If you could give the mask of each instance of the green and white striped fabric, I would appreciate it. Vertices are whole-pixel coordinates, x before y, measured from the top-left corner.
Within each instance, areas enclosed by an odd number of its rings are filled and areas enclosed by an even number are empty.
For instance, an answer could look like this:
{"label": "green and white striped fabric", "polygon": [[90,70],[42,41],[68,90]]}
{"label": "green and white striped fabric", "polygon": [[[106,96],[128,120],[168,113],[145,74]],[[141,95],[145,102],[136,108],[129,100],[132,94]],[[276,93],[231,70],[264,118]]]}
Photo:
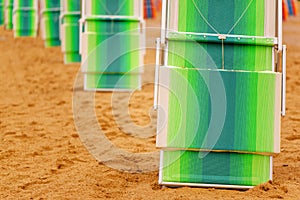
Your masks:
{"label": "green and white striped fabric", "polygon": [[13,28],[14,30],[14,36],[17,37],[27,36],[36,37],[37,33],[38,25],[38,13],[37,15],[38,9],[37,0],[14,0],[13,22],[14,26]]}
{"label": "green and white striped fabric", "polygon": [[272,0],[217,0],[219,1],[211,0],[174,0],[170,2],[170,29],[180,32],[184,32],[207,33],[216,34],[249,35],[254,36],[275,37],[276,21],[276,1]]}
{"label": "green and white striped fabric", "polygon": [[161,86],[159,96],[159,104],[166,113],[158,116],[158,121],[164,122],[167,118],[166,124],[157,137],[157,146],[161,148],[184,149],[213,150],[238,151],[242,152],[263,153],[267,153],[271,154],[280,152],[280,108],[281,76],[279,73],[267,72],[229,71],[225,70],[200,70],[171,67],[161,67],[160,72],[160,82]]}
{"label": "green and white striped fabric", "polygon": [[274,48],[277,43],[276,24],[277,15],[276,10],[277,2],[272,0],[188,0],[170,0],[168,6],[168,22],[166,34],[168,56],[166,66],[159,67],[159,87],[158,102],[161,110],[158,114],[159,125],[157,135],[157,146],[163,149],[161,158],[160,183],[167,185],[181,185],[234,187],[253,186],[266,182],[272,178],[272,154],[280,152],[280,117],[281,73],[274,73],[275,53]]}
{"label": "green and white striped fabric", "polygon": [[128,0],[123,1],[117,0],[110,1],[102,0],[94,0],[90,1],[86,1],[86,13],[84,31],[82,35],[82,70],[85,75],[85,90],[127,90],[140,89],[141,83],[142,62],[143,62],[141,50],[140,51],[141,41],[140,24],[141,22],[139,18],[135,16],[137,6],[136,1]]}
{"label": "green and white striped fabric", "polygon": [[[170,1],[170,15],[169,23],[170,29],[167,36],[168,40],[168,48],[169,52],[168,65],[175,66],[208,69],[214,67],[221,69],[236,70],[259,71],[272,70],[274,55],[273,46],[278,42],[275,38],[276,20],[276,1],[270,0],[222,0],[218,1],[212,0],[203,0],[205,1],[193,0],[188,1],[182,0]],[[193,66],[189,62],[197,64]],[[211,66],[212,59],[214,66]]]}
{"label": "green and white striped fabric", "polygon": [[139,73],[140,63],[139,47],[140,45],[139,34],[137,30],[139,23],[138,21],[118,21],[114,22],[108,21],[95,21],[88,19],[87,21],[86,32],[83,36],[84,45],[83,57],[84,61],[82,66],[84,72],[91,73],[121,73],[134,72]]}
{"label": "green and white striped fabric", "polygon": [[61,22],[61,34],[62,46],[62,50],[64,53],[64,62],[67,63],[81,62],[81,57],[79,53],[79,31],[80,9],[81,11],[80,5],[80,1],[68,0],[60,0],[62,1]]}
{"label": "green and white striped fabric", "polygon": [[228,36],[223,42],[216,36],[208,36],[204,34],[192,35],[181,34],[172,32],[168,36],[168,64],[172,66],[186,67],[189,68],[210,69],[214,68],[232,70],[262,71],[272,71],[274,51],[273,48],[275,42],[275,38],[241,38]]}
{"label": "green and white striped fabric", "polygon": [[96,88],[100,89],[100,87],[102,91],[118,91],[120,90],[125,91],[129,91],[133,90],[140,89],[141,81],[141,75],[137,73],[116,73],[112,74],[106,73],[96,73],[94,74],[90,73],[89,73],[84,74],[85,83],[84,81],[85,90],[95,90]]}
{"label": "green and white striped fabric", "polygon": [[64,12],[77,12],[81,10],[81,1],[73,0],[61,0],[62,7]]}
{"label": "green and white striped fabric", "polygon": [[5,7],[4,0],[0,0],[0,25],[4,25],[4,19],[5,13],[4,15],[5,11]]}
{"label": "green and white striped fabric", "polygon": [[164,151],[162,155],[163,165],[161,165],[161,184],[171,184],[175,185],[181,183],[190,184],[194,183],[198,185],[205,184],[218,187],[226,184],[229,188],[233,185],[248,186],[255,186],[266,182],[272,179],[272,158],[269,156],[250,154],[228,153],[221,153],[189,151]]}
{"label": "green and white striped fabric", "polygon": [[135,14],[135,8],[136,0],[90,0],[90,2],[87,2],[86,7],[86,13],[88,16],[91,15],[102,15],[110,16],[114,15],[121,16],[134,16]]}
{"label": "green and white striped fabric", "polygon": [[[142,58],[141,53],[139,49],[140,45],[140,35],[136,30],[130,31],[134,24],[138,28],[139,22],[136,21],[132,22],[128,21],[128,22],[93,21],[88,18],[86,28],[88,32],[83,34],[82,69],[83,72],[89,74],[86,76],[87,80],[86,89],[105,89],[126,90],[139,89],[141,83],[140,78]],[[95,30],[100,30],[97,34]],[[99,79],[98,83],[94,82]],[[114,30],[110,30],[112,26]],[[94,27],[95,24],[97,28]],[[129,31],[122,32],[126,30]]]}
{"label": "green and white striped fabric", "polygon": [[12,30],[13,28],[13,6],[14,0],[5,0],[5,28],[8,30]]}
{"label": "green and white striped fabric", "polygon": [[45,45],[46,47],[59,46],[61,45],[60,36],[59,22],[60,12],[60,0],[41,0],[41,27],[43,39],[45,40]]}

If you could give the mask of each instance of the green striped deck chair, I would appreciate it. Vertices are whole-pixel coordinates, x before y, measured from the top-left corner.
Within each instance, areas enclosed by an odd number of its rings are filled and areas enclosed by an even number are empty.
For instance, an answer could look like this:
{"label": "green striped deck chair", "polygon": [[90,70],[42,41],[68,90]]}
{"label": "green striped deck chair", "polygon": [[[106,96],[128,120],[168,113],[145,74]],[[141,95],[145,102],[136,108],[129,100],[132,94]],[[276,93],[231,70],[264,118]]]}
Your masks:
{"label": "green striped deck chair", "polygon": [[79,53],[79,22],[81,14],[80,9],[81,11],[80,5],[80,1],[70,0],[61,0],[61,9],[60,24],[61,38],[62,46],[62,50],[64,54],[64,61],[66,64],[71,63],[79,62],[81,61],[81,57]]}
{"label": "green striped deck chair", "polygon": [[84,30],[81,35],[82,70],[84,74],[85,80],[84,85],[86,90],[115,91],[125,91],[129,90],[140,89],[141,85],[141,78],[143,58],[143,53],[140,49],[144,38],[142,37],[140,26],[144,24],[142,10],[143,2],[140,0],[93,0],[89,1],[83,1],[83,8],[82,21],[84,24]]}
{"label": "green striped deck chair", "polygon": [[4,19],[5,7],[4,0],[0,0],[0,25],[4,25]]}
{"label": "green striped deck chair", "polygon": [[60,0],[40,0],[41,14],[41,27],[42,37],[45,42],[45,47],[61,46],[60,35],[59,25],[60,11]]}
{"label": "green striped deck chair", "polygon": [[5,0],[5,28],[8,30],[12,30],[13,28],[13,6],[14,0]]}
{"label": "green striped deck chair", "polygon": [[249,188],[266,182],[272,179],[272,156],[280,151],[280,140],[281,88],[282,74],[275,72],[277,51],[281,49],[280,26],[277,20],[282,12],[276,1],[270,0],[165,0],[163,4],[162,31],[161,41],[165,49],[163,57],[163,66],[157,65],[155,95],[155,107],[158,107],[157,147],[162,149],[159,176],[159,183],[164,185],[183,186],[195,186],[233,188]]}
{"label": "green striped deck chair", "polygon": [[14,0],[13,18],[13,22],[14,26],[13,25],[14,32],[14,36],[17,37],[28,36],[32,37],[36,37],[37,33],[38,25],[38,1],[36,0]]}

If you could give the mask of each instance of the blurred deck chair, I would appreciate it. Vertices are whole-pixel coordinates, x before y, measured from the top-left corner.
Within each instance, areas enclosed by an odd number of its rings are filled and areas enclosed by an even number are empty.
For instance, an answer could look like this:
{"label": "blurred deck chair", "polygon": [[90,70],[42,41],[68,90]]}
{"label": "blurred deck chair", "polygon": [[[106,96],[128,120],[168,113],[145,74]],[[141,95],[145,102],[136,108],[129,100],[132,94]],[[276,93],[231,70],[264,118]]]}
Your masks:
{"label": "blurred deck chair", "polygon": [[13,28],[13,4],[14,0],[5,0],[5,19],[4,17],[5,23],[5,29],[10,30],[14,29]]}
{"label": "blurred deck chair", "polygon": [[82,71],[84,74],[84,89],[96,91],[129,91],[141,88],[141,74],[143,71],[143,62],[144,50],[139,49],[143,46],[144,38],[143,1],[141,0],[126,0],[122,1],[112,0],[94,0],[88,1],[82,0],[82,13],[80,33],[80,47],[82,58]]}
{"label": "blurred deck chair", "polygon": [[14,37],[22,37],[26,36],[35,37],[37,36],[38,24],[38,1],[36,0],[14,0],[13,15],[13,23]]}
{"label": "blurred deck chair", "polygon": [[81,57],[79,53],[79,22],[81,14],[80,7],[80,1],[68,0],[61,0],[61,5],[60,26],[60,34],[62,46],[62,50],[64,54],[64,62],[65,64],[72,63],[76,63],[81,61]]}
{"label": "blurred deck chair", "polygon": [[41,6],[40,14],[41,20],[40,27],[42,35],[42,38],[45,42],[45,47],[61,46],[59,25],[60,13],[60,0],[40,0],[40,8]]}
{"label": "blurred deck chair", "polygon": [[144,0],[144,17],[145,19],[150,18],[154,18],[156,15],[156,11],[155,2],[152,0]]}
{"label": "blurred deck chair", "polygon": [[4,15],[5,11],[5,5],[4,0],[0,0],[0,25],[4,25],[4,19],[5,13]]}

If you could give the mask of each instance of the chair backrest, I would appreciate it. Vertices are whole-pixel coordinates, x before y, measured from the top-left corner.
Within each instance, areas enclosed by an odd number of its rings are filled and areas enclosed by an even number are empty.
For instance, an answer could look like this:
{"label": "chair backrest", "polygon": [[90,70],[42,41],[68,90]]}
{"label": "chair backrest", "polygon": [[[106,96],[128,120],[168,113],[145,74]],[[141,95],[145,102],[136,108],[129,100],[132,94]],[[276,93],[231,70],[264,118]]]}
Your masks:
{"label": "chair backrest", "polygon": [[[187,1],[183,0],[164,0],[163,15],[162,36],[161,41],[168,39],[168,56],[165,57],[165,65],[171,65],[183,67],[209,68],[214,68],[234,70],[261,70],[274,71],[275,67],[275,56],[274,47],[278,46],[279,51],[281,47],[281,36],[279,18],[281,8],[278,4],[278,0],[191,0]],[[214,65],[213,67],[206,63],[206,60],[212,60]],[[181,58],[178,56],[173,56],[172,52],[177,55],[178,51],[182,52]],[[198,66],[190,65],[188,61],[194,61]],[[195,49],[201,47],[200,52]]]}
{"label": "chair backrest", "polygon": [[87,0],[83,0],[85,5],[83,15],[90,16],[97,15],[97,16],[101,15],[110,16],[122,16],[135,17],[139,18],[142,17],[142,12],[141,8],[143,1],[139,0]]}
{"label": "chair backrest", "polygon": [[276,37],[276,25],[277,17],[276,8],[277,4],[275,0],[217,0],[219,1],[213,0],[173,0],[169,2],[169,29],[176,31],[183,32],[210,33],[215,34],[227,34],[257,36],[272,37]]}

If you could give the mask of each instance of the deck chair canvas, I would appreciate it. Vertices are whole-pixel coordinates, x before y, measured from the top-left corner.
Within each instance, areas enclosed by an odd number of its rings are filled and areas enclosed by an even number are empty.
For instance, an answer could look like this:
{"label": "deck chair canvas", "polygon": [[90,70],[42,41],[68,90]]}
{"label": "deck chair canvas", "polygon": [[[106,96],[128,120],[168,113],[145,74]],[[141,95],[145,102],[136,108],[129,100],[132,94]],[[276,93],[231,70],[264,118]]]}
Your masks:
{"label": "deck chair canvas", "polygon": [[36,0],[14,0],[13,17],[13,23],[14,37],[21,37],[26,36],[35,37],[37,36],[38,22],[38,1]]}
{"label": "deck chair canvas", "polygon": [[60,26],[60,34],[62,46],[62,50],[64,54],[64,62],[65,64],[72,63],[76,63],[81,61],[81,57],[79,53],[79,22],[81,14],[80,7],[80,1],[68,0],[61,0],[61,5]]}
{"label": "deck chair canvas", "polygon": [[0,25],[4,25],[4,19],[5,13],[4,15],[5,11],[5,4],[4,0],[0,0]]}
{"label": "deck chair canvas", "polygon": [[[195,0],[186,1],[182,0],[164,0],[163,4],[161,45],[157,49],[163,49],[163,64],[157,63],[155,95],[154,104],[159,109],[158,116],[159,125],[157,135],[157,147],[161,149],[161,159],[159,177],[159,183],[163,185],[185,186],[196,186],[247,189],[272,179],[272,156],[280,151],[280,113],[284,114],[284,80],[285,63],[283,58],[281,63],[276,59],[282,51],[285,56],[285,48],[282,44],[282,16],[281,1],[263,0],[235,0],[231,1]],[[282,65],[282,73],[277,72]]]}
{"label": "deck chair canvas", "polygon": [[5,0],[5,29],[10,30],[14,29],[13,28],[13,6],[14,0]]}
{"label": "deck chair canvas", "polygon": [[45,41],[45,47],[59,46],[61,45],[60,36],[59,24],[60,10],[60,0],[40,0],[40,5],[41,9],[40,12],[41,20],[40,27],[42,35],[42,39]]}
{"label": "deck chair canvas", "polygon": [[93,0],[91,1],[82,1],[81,38],[82,71],[84,74],[84,86],[85,90],[104,91],[124,91],[140,89],[141,85],[141,78],[143,58],[143,51],[140,50],[144,40],[143,31],[144,22],[143,17],[143,0],[137,0],[112,1],[104,0]]}

